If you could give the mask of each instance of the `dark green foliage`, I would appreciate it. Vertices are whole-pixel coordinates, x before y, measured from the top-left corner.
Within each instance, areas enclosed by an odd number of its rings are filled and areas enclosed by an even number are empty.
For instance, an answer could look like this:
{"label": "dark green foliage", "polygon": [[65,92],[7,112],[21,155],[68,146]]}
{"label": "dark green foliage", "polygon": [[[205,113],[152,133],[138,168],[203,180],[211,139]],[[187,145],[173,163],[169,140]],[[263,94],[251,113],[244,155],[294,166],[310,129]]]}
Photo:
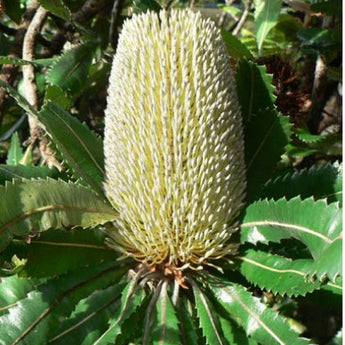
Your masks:
{"label": "dark green foliage", "polygon": [[[105,175],[102,136],[108,79],[115,46],[112,42],[128,13],[145,12],[182,4],[141,0],[132,3],[103,0],[92,2],[81,0],[38,0],[49,13],[35,45],[35,58],[32,62],[21,59],[22,54],[10,54],[16,32],[0,34],[0,66],[11,65],[15,71],[12,80],[0,77],[0,85],[13,99],[0,104],[0,154],[2,158],[0,169],[0,345],[74,344],[79,345],[142,344],[177,345],[304,345],[311,342],[326,345],[341,345],[342,247],[342,174],[340,133],[313,134],[284,108],[281,101],[293,94],[297,104],[300,90],[293,90],[295,81],[306,77],[301,61],[315,61],[320,53],[325,55],[329,73],[336,82],[342,79],[339,64],[341,33],[339,20],[342,4],[338,1],[302,2],[307,7],[297,10],[280,1],[258,0],[248,14],[246,26],[238,36],[231,35],[234,24],[222,26],[222,36],[235,69],[235,85],[242,110],[247,174],[246,202],[238,219],[239,230],[231,239],[240,243],[236,255],[204,265],[203,269],[169,273],[170,266],[146,268],[129,257],[123,257],[107,246],[107,231],[116,231],[117,210],[112,208],[103,191]],[[47,167],[36,142],[25,143],[28,136],[26,115],[39,121],[63,168]],[[29,64],[34,66],[37,79],[42,81],[37,106],[32,106],[18,90],[22,82],[21,68]],[[3,0],[7,12],[1,18],[0,30],[17,28],[27,8],[28,1]],[[284,74],[289,65],[276,72],[272,53],[295,66],[299,77]],[[328,315],[335,329],[325,337],[315,320],[326,323]],[[243,8],[229,5],[223,9],[239,20],[243,14]],[[320,27],[325,15],[334,16],[333,27]],[[317,12],[308,25],[300,19],[309,11]]]}

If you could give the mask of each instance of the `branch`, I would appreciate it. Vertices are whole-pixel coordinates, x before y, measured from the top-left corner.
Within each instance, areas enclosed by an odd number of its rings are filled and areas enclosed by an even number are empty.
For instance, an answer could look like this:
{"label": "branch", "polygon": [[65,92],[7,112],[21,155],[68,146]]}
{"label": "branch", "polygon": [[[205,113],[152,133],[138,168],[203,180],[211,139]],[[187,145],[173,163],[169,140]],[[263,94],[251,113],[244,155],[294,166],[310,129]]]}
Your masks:
{"label": "branch", "polygon": [[[10,57],[18,58],[22,56],[22,47],[25,34],[27,29],[36,10],[36,8],[29,8],[22,17],[22,20],[18,28],[16,33],[8,55]],[[1,67],[0,79],[1,79],[10,85],[14,83],[18,69],[18,67],[10,64],[6,64]],[[6,104],[8,96],[4,89],[0,88],[0,125],[1,125],[4,114]]]}
{"label": "branch", "polygon": [[250,12],[251,7],[252,3],[253,0],[247,0],[245,4],[245,8],[243,13],[239,21],[236,26],[232,32],[233,36],[237,36],[243,27],[245,23]]}
{"label": "branch", "polygon": [[118,30],[119,21],[121,12],[124,4],[124,0],[115,0],[113,6],[111,14],[111,21],[109,33],[109,41],[114,51],[116,51],[118,40],[119,35]]}
{"label": "branch", "polygon": [[[45,20],[48,13],[49,12],[42,7],[39,7],[34,16],[28,28],[24,38],[23,45],[23,52],[22,57],[24,60],[31,61],[35,59],[34,53],[34,49],[36,38],[41,30]],[[36,109],[38,109],[37,87],[35,81],[35,76],[34,69],[33,65],[28,64],[23,66],[23,84],[26,98],[31,105]]]}
{"label": "branch", "polygon": [[[23,59],[30,61],[34,60],[35,56],[35,42],[43,26],[49,11],[39,6],[26,32],[23,43]],[[44,131],[39,122],[31,116],[29,116],[30,137],[28,141],[30,143],[39,142],[40,151],[44,160],[48,166],[55,166],[60,170],[62,169],[61,165],[55,157],[54,152],[48,145],[48,141],[44,136]],[[38,103],[37,86],[35,80],[35,73],[33,65],[28,64],[23,66],[23,84],[25,95],[27,100],[37,111],[39,107]]]}

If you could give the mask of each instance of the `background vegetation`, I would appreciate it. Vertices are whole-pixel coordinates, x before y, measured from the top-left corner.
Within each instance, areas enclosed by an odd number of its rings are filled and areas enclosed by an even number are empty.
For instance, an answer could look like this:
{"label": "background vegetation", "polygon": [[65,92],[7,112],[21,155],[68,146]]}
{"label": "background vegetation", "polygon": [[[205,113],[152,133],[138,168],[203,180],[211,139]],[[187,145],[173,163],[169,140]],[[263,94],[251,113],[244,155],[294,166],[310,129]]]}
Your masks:
{"label": "background vegetation", "polygon": [[[330,235],[329,223],[338,217],[338,203],[341,199],[342,35],[342,1],[306,1],[250,0],[221,3],[173,1],[138,0],[134,2],[119,0],[0,0],[0,184],[7,187],[0,190],[0,219],[4,224],[9,210],[19,208],[17,182],[7,184],[14,179],[36,179],[31,192],[34,197],[36,189],[50,191],[53,185],[37,178],[49,178],[80,183],[78,191],[84,200],[94,200],[83,186],[89,186],[100,195],[102,176],[95,172],[73,133],[75,128],[102,164],[103,154],[97,137],[90,134],[88,128],[102,137],[107,84],[112,60],[123,21],[134,13],[173,7],[191,7],[214,19],[221,29],[236,75],[236,84],[245,123],[247,172],[248,178],[248,206],[243,221],[248,223],[258,215],[283,214],[283,208],[290,216],[295,213],[295,224],[310,225],[316,217],[326,236]],[[62,302],[69,293],[68,284],[78,284],[98,274],[100,269],[91,265],[97,263],[105,272],[114,254],[102,247],[104,236],[98,230],[88,230],[87,235],[77,230],[45,231],[40,237],[22,222],[15,231],[1,235],[3,253],[0,261],[3,283],[0,287],[0,325],[8,325],[11,307],[23,308],[21,316],[28,326],[41,321],[30,314],[34,308],[44,310],[46,302],[59,311],[36,329],[42,336],[48,334],[52,343],[66,342],[66,338],[45,330],[56,327],[58,317],[68,319],[58,331],[62,334],[79,321],[95,314],[92,332],[86,322],[72,337],[75,344],[88,344],[85,334],[90,334],[92,345],[119,307],[117,298],[125,285],[118,276],[105,276],[80,290],[74,290],[65,306]],[[302,265],[301,260],[309,259],[315,245],[308,239],[278,237],[272,239],[268,232],[262,243],[250,243],[250,230],[242,228],[242,242],[246,243],[236,262],[235,280],[267,306],[285,317],[295,331],[317,343],[333,345],[341,343],[341,248],[324,250],[312,266]],[[293,269],[313,277],[313,281],[297,281],[296,285],[287,284],[249,264],[254,259],[269,266],[290,270],[290,259],[300,260]],[[133,323],[140,310],[121,323],[117,343],[128,343],[129,322]],[[234,337],[233,344],[265,344],[266,338],[253,334],[247,329],[248,339]],[[71,224],[60,221],[45,228],[79,225],[87,227],[101,223],[86,217]],[[83,243],[81,248],[70,246],[52,249],[43,245],[47,243]],[[200,328],[206,329],[201,301],[194,301],[199,307]],[[13,332],[19,343],[27,336],[19,326]],[[144,309],[149,302],[138,296],[137,307]],[[42,291],[49,291],[47,302],[40,298]],[[186,317],[185,322],[192,329],[194,319]],[[29,334],[27,341],[38,344],[34,335]],[[31,224],[42,223],[42,218],[36,218]],[[87,250],[89,244],[94,247],[92,253]],[[207,343],[213,337],[206,332]],[[71,195],[77,191],[69,185]],[[243,293],[248,304],[253,302]],[[283,326],[277,326],[284,336]],[[237,317],[247,317],[239,312]]]}

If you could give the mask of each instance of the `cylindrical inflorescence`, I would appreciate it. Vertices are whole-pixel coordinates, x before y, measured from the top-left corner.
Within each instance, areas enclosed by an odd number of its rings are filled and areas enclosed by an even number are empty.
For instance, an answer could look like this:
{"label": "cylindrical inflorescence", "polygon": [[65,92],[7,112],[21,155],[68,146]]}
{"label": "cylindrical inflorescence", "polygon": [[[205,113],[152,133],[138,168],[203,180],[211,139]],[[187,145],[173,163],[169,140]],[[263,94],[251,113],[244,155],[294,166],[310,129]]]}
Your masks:
{"label": "cylindrical inflorescence", "polygon": [[138,14],[124,24],[112,68],[108,93],[108,103],[105,116],[105,157],[106,179],[104,186],[107,197],[119,214],[112,230],[108,231],[110,246],[148,265],[165,264],[175,267],[200,267],[211,261],[234,253],[237,244],[231,242],[230,237],[236,229],[236,219],[243,203],[246,183],[245,178],[244,149],[242,121],[233,77],[227,52],[219,31],[211,20],[203,19],[200,14],[185,10],[174,10],[169,12]]}

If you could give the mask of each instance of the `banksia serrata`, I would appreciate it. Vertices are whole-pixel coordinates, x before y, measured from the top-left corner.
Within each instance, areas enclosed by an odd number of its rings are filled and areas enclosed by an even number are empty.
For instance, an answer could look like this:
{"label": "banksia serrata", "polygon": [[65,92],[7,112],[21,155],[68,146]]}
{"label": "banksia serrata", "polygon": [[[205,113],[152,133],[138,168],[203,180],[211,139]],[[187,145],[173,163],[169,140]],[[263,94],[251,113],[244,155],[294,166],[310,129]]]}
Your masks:
{"label": "banksia serrata", "polygon": [[105,150],[106,180],[104,186],[107,196],[119,214],[113,229],[108,231],[110,245],[148,266],[161,265],[179,270],[188,267],[196,269],[235,252],[238,244],[231,242],[231,235],[236,229],[236,219],[243,203],[245,186],[244,146],[240,111],[228,55],[219,31],[212,22],[191,11],[174,10],[169,13],[164,10],[157,14],[151,12],[135,16],[124,24],[111,71],[105,122]]}

